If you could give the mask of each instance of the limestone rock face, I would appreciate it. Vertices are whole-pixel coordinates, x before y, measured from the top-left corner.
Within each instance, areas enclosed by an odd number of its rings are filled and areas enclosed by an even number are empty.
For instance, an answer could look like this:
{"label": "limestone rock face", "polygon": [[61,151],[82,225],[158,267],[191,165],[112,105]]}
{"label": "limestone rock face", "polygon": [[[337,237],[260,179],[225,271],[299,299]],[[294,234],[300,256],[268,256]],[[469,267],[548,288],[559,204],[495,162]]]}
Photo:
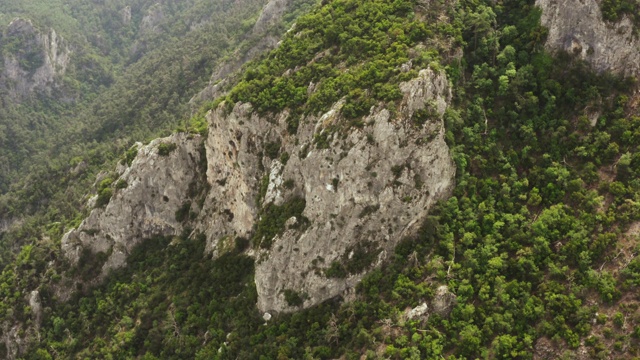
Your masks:
{"label": "limestone rock face", "polygon": [[5,49],[3,59],[4,66],[0,78],[0,86],[8,89],[14,100],[18,101],[30,95],[35,91],[49,92],[53,89],[64,74],[70,61],[71,51],[66,42],[52,29],[45,31],[41,31],[34,26],[30,20],[17,18],[8,25],[4,36],[0,41],[0,46]]}
{"label": "limestone rock face", "polygon": [[[130,166],[121,168],[119,177],[114,183],[113,195],[106,206],[95,208],[79,227],[65,234],[62,240],[62,250],[73,265],[77,264],[84,248],[94,253],[102,252],[108,255],[102,269],[101,278],[111,270],[125,265],[128,253],[141,241],[156,235],[167,236],[178,235],[182,230],[182,224],[176,220],[176,212],[181,208],[188,197],[189,185],[197,180],[198,166],[200,159],[200,149],[203,141],[201,137],[181,133],[165,138],[155,140],[138,150],[137,156]],[[165,155],[159,153],[162,143],[176,148]]]}
{"label": "limestone rock face", "polygon": [[550,50],[563,50],[575,55],[588,62],[598,71],[611,71],[630,76],[638,75],[640,71],[640,39],[633,34],[633,23],[625,16],[620,22],[613,24],[603,20],[598,1],[594,0],[536,0],[536,5],[542,9],[541,24],[549,29],[548,39],[546,45]]}
{"label": "limestone rock face", "polygon": [[[283,294],[293,291],[304,299],[303,307],[312,306],[327,299],[340,295],[354,287],[371,267],[375,267],[388,257],[401,239],[413,235],[436,201],[448,196],[454,184],[455,167],[444,139],[442,116],[450,99],[450,88],[445,75],[425,68],[417,78],[401,85],[405,97],[395,115],[385,108],[376,108],[365,118],[363,127],[327,135],[328,148],[320,149],[312,143],[315,136],[330,132],[330,127],[341,120],[338,114],[340,103],[322,117],[305,119],[303,128],[298,131],[299,146],[293,141],[285,138],[281,141],[291,158],[280,172],[283,180],[293,179],[294,190],[287,190],[280,186],[283,198],[298,196],[306,199],[306,206],[302,215],[308,219],[309,226],[288,229],[281,235],[275,238],[269,251],[264,251],[258,256],[255,279],[258,293],[258,307],[264,311],[292,311],[297,309],[289,305]],[[432,115],[422,124],[418,124],[416,111],[425,109]],[[344,271],[327,277],[326,270],[344,266]],[[270,174],[270,184],[276,180]]]}
{"label": "limestone rock face", "polygon": [[18,358],[18,354],[22,354],[24,351],[26,346],[24,339],[20,335],[20,327],[17,325],[10,325],[6,322],[2,324],[0,342],[4,343],[6,350],[6,359],[13,360]]}
{"label": "limestone rock face", "polygon": [[131,6],[125,6],[125,7],[121,9],[120,13],[121,17],[121,19],[124,25],[128,25],[131,23],[132,15],[132,11]]}
{"label": "limestone rock face", "polygon": [[[453,186],[455,167],[444,139],[442,116],[450,99],[450,88],[445,75],[425,68],[417,78],[401,85],[405,98],[395,114],[384,108],[375,108],[363,121],[363,128],[347,128],[338,132],[331,131],[343,121],[339,112],[344,102],[337,102],[331,110],[320,116],[308,116],[302,119],[297,134],[289,134],[286,129],[287,112],[268,118],[258,117],[249,104],[237,104],[228,114],[224,104],[208,115],[210,132],[206,144],[208,168],[207,177],[211,190],[204,206],[199,230],[207,235],[209,250],[215,253],[227,247],[227,240],[251,235],[256,222],[268,214],[260,213],[270,205],[285,206],[292,199],[304,199],[306,205],[300,219],[290,218],[281,234],[272,239],[253,239],[273,244],[266,249],[261,247],[254,252],[257,260],[255,280],[259,297],[258,306],[261,311],[295,311],[298,307],[288,306],[284,292],[296,292],[303,300],[303,308],[342,294],[355,286],[369,269],[384,260],[402,238],[414,234],[434,203],[448,195]],[[325,272],[334,261],[348,264],[346,273],[327,277]],[[276,144],[282,156],[271,159],[263,152]],[[416,120],[418,110],[431,115],[422,122]],[[319,137],[326,138],[326,145],[320,146],[313,141]],[[357,265],[363,256],[369,260]]]}
{"label": "limestone rock face", "polygon": [[42,305],[39,290],[35,290],[30,293],[29,300],[29,304],[35,324],[36,328],[39,328],[42,318]]}
{"label": "limestone rock face", "polygon": [[405,312],[405,317],[410,320],[418,318],[418,319],[423,317],[428,314],[429,308],[427,304],[423,302],[423,303]]}
{"label": "limestone rock face", "polygon": [[230,114],[225,114],[225,110],[220,107],[208,115],[209,125],[209,135],[206,142],[207,170],[207,181],[211,188],[204,204],[198,227],[209,238],[207,248],[215,253],[223,244],[217,241],[226,237],[246,237],[250,235],[259,209],[256,202],[260,180],[262,176],[261,152],[265,144],[278,138],[277,129],[265,119],[260,118],[253,114],[251,104],[237,104]]}
{"label": "limestone rock face", "polygon": [[[253,247],[248,253],[256,258],[255,280],[258,294],[258,308],[264,312],[287,312],[314,305],[333,297],[347,295],[369,270],[377,266],[389,256],[400,240],[415,233],[436,201],[448,197],[454,185],[455,167],[445,141],[442,117],[450,101],[451,92],[445,73],[424,68],[416,78],[400,85],[404,98],[393,112],[381,106],[373,107],[360,126],[349,126],[340,111],[345,101],[338,101],[327,113],[302,117],[296,133],[289,133],[287,125],[288,111],[269,116],[259,116],[248,103],[237,103],[232,107],[223,103],[207,114],[209,133],[204,145],[206,156],[206,181],[199,171],[201,138],[179,134],[169,138],[159,139],[140,149],[132,165],[119,167],[120,178],[113,183],[125,182],[126,187],[114,186],[114,194],[105,208],[95,208],[79,227],[65,235],[62,241],[63,251],[72,263],[77,264],[84,249],[107,254],[99,281],[109,270],[125,265],[127,256],[134,246],[144,239],[156,235],[178,235],[183,227],[175,218],[193,183],[206,182],[206,194],[189,225],[207,238],[207,250],[215,256],[233,248],[236,238],[251,239]],[[299,212],[278,224],[265,225],[278,230],[258,236],[259,225],[273,218],[273,212],[295,203]],[[160,143],[172,143],[177,146],[167,157],[157,154]]]}

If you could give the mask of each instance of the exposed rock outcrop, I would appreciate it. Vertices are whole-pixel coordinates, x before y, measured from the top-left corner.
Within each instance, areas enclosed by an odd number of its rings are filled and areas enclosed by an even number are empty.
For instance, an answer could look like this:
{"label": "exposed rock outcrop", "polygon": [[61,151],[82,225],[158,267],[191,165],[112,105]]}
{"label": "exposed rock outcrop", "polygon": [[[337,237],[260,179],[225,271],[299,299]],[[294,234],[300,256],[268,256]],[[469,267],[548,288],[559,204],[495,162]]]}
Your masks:
{"label": "exposed rock outcrop", "polygon": [[114,193],[106,206],[95,208],[79,227],[65,234],[62,240],[62,250],[72,264],[77,264],[84,249],[90,249],[92,253],[104,253],[108,255],[102,269],[101,277],[105,275],[111,270],[125,265],[127,255],[140,241],[155,236],[167,236],[178,235],[182,230],[182,223],[176,219],[176,213],[188,199],[190,185],[197,180],[202,142],[202,137],[180,133],[169,137],[155,140],[146,146],[140,148],[131,165],[120,168],[121,174],[114,184]]}
{"label": "exposed rock outcrop", "polygon": [[22,338],[20,334],[21,328],[17,325],[10,325],[5,322],[2,326],[0,334],[0,342],[4,344],[5,351],[4,355],[6,359],[13,360],[17,358],[19,354],[23,353],[25,349],[26,341]]}
{"label": "exposed rock outcrop", "polygon": [[[309,116],[303,119],[296,135],[289,135],[286,130],[286,112],[269,119],[256,116],[249,104],[237,104],[229,115],[222,106],[209,115],[210,133],[207,141],[208,177],[211,188],[204,210],[202,228],[209,240],[209,249],[215,252],[227,245],[219,240],[249,235],[255,222],[268,215],[259,211],[270,204],[286,206],[291,199],[302,198],[306,204],[301,218],[291,218],[285,231],[273,239],[255,239],[255,241],[273,243],[269,248],[256,251],[256,283],[259,297],[257,306],[263,311],[293,311],[284,294],[296,293],[304,300],[302,306],[307,307],[341,294],[359,282],[366,271],[384,260],[402,238],[413,234],[435,202],[447,196],[453,185],[455,168],[443,136],[442,116],[450,98],[450,89],[445,75],[426,68],[416,79],[400,85],[405,97],[395,115],[385,108],[376,108],[364,120],[365,127],[331,132],[342,120],[340,115],[341,101],[321,117]],[[286,153],[287,161],[260,156],[268,144],[280,144],[281,154]],[[427,108],[433,115],[421,126],[413,119],[416,111]],[[320,135],[326,138],[327,146],[319,146],[313,142]],[[259,194],[262,176],[268,182],[264,194]],[[333,265],[339,270],[328,278],[325,271]],[[255,202],[261,195],[265,197],[262,204]],[[345,271],[339,269],[342,263],[348,264]]]}
{"label": "exposed rock outcrop", "polygon": [[132,15],[131,6],[125,6],[125,7],[121,9],[120,13],[121,17],[121,20],[124,25],[130,25],[132,17]]}
{"label": "exposed rock outcrop", "polygon": [[68,45],[53,29],[42,31],[36,28],[30,20],[17,18],[9,24],[1,41],[2,55],[4,67],[0,76],[0,87],[6,88],[15,100],[20,100],[30,95],[35,91],[48,93],[57,86],[70,61],[71,51]]}
{"label": "exposed rock outcrop", "polygon": [[39,290],[35,290],[30,293],[29,298],[29,304],[36,329],[40,326],[42,318],[42,305]]}
{"label": "exposed rock outcrop", "polygon": [[580,57],[589,63],[598,71],[611,71],[630,76],[637,76],[640,72],[640,38],[634,34],[633,24],[629,18],[625,16],[620,22],[614,24],[604,21],[601,12],[599,3],[595,0],[536,0],[536,5],[542,9],[541,24],[549,29],[548,39],[546,45],[550,50],[563,50]]}
{"label": "exposed rock outcrop", "polygon": [[457,298],[456,295],[449,291],[448,286],[444,285],[440,285],[436,291],[436,293],[432,302],[433,311],[443,317],[448,316],[453,309],[457,302]]}
{"label": "exposed rock outcrop", "polygon": [[424,316],[428,314],[429,310],[428,304],[424,301],[423,303],[405,312],[405,318],[410,320],[423,318]]}
{"label": "exposed rock outcrop", "polygon": [[270,0],[263,8],[258,19],[254,25],[253,32],[256,33],[264,33],[271,27],[280,21],[283,16],[294,1],[292,0]]}
{"label": "exposed rock outcrop", "polygon": [[[216,255],[232,248],[236,238],[253,238],[253,247],[250,252],[256,259],[255,281],[258,293],[258,308],[263,311],[287,312],[314,305],[352,290],[367,272],[388,257],[401,239],[414,234],[435,202],[448,196],[454,184],[455,167],[444,139],[443,116],[452,95],[445,73],[424,68],[416,78],[399,86],[404,96],[395,112],[380,106],[372,108],[360,127],[350,127],[340,113],[344,101],[339,101],[325,114],[303,116],[296,134],[288,133],[287,125],[288,112],[260,117],[248,103],[237,103],[231,110],[225,102],[208,114],[209,134],[205,143],[207,195],[192,224],[197,231],[206,235],[208,251]],[[128,252],[143,239],[156,235],[177,235],[183,227],[175,218],[176,211],[181,207],[191,184],[198,179],[199,147],[203,139],[180,134],[167,139],[159,139],[140,149],[131,166],[123,168],[119,180],[127,184],[126,188],[117,190],[106,207],[95,209],[79,228],[66,234],[62,242],[64,252],[72,263],[78,263],[83,248],[109,255],[102,269],[102,277],[110,270],[124,265]],[[173,143],[177,147],[166,158],[157,154],[160,143]]]}

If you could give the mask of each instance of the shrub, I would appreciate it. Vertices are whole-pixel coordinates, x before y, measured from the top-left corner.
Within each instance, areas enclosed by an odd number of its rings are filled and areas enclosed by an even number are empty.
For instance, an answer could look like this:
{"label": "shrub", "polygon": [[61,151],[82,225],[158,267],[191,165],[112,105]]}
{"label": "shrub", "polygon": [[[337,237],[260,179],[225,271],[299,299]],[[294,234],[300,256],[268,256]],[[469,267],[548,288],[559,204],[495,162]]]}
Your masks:
{"label": "shrub", "polygon": [[161,156],[167,156],[177,148],[177,145],[173,143],[162,143],[158,145],[158,154]]}

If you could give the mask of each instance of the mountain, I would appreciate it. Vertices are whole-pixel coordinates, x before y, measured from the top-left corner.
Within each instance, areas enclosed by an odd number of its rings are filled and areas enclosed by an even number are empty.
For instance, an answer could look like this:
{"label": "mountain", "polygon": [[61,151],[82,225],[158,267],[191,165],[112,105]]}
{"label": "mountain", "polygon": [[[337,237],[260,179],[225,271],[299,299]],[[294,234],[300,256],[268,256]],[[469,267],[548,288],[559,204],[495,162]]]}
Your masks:
{"label": "mountain", "polygon": [[[214,28],[175,39],[160,31],[164,17],[177,25],[205,12],[195,4],[145,4],[143,13],[114,4],[119,20],[139,25],[137,34],[110,32],[114,55],[106,58],[124,71],[84,100],[52,94],[77,94],[54,81],[8,82],[10,104],[52,111],[48,104],[68,103],[82,111],[67,120],[72,125],[51,147],[33,146],[44,155],[36,177],[12,180],[3,198],[3,269],[0,279],[0,356],[13,359],[92,358],[195,359],[465,359],[469,358],[584,359],[632,359],[640,356],[640,261],[637,257],[640,223],[640,167],[637,68],[638,5],[633,1],[326,0],[319,3],[273,0],[237,14],[238,38],[226,43],[226,60],[205,45]],[[23,33],[4,60],[23,76],[48,64],[42,53],[73,57],[73,40],[64,40],[51,52],[52,32],[24,20],[14,20],[5,34]],[[219,3],[210,17],[224,19],[226,6],[249,7],[247,2]],[[23,97],[16,89],[29,89],[31,84],[48,102]],[[167,67],[160,66],[163,59],[184,59]],[[210,66],[177,67],[209,60]],[[174,106],[164,97],[178,93]],[[43,191],[34,193],[34,179]]]}

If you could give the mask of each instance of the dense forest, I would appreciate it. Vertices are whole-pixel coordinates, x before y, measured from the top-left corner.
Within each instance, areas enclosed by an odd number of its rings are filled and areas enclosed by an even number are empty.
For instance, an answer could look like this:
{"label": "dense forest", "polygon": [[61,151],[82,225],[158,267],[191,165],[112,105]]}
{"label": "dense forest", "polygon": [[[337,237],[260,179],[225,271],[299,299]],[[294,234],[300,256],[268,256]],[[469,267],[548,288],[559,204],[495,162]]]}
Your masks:
{"label": "dense forest", "polygon": [[[224,3],[212,25],[185,37],[180,29],[166,30],[157,49],[144,50],[150,55],[110,54],[106,74],[113,79],[108,89],[79,91],[77,103],[51,110],[49,102],[37,100],[2,111],[16,111],[0,118],[27,120],[41,112],[59,120],[71,105],[79,114],[42,131],[44,144],[29,141],[37,135],[23,126],[24,140],[37,154],[29,171],[17,167],[0,201],[0,213],[18,217],[25,212],[35,214],[0,239],[7,250],[19,242],[20,251],[3,253],[0,280],[0,324],[25,324],[31,343],[24,359],[108,358],[113,359],[444,359],[497,358],[505,359],[556,358],[630,359],[640,357],[640,264],[638,243],[640,214],[640,118],[637,114],[637,80],[594,71],[572,54],[549,52],[544,48],[546,29],[540,25],[541,10],[528,0],[436,0],[325,0],[295,20],[295,30],[286,33],[277,49],[246,65],[228,94],[205,105],[192,116],[186,102],[225,52],[202,43],[222,44],[217,25],[242,35],[252,24],[259,6],[225,16]],[[63,231],[87,214],[77,210],[97,171],[124,157],[132,141],[144,141],[179,126],[201,127],[203,114],[222,103],[250,102],[261,115],[289,110],[288,131],[295,135],[302,114],[327,111],[338,99],[345,99],[339,131],[363,126],[362,120],[372,106],[382,104],[392,109],[400,98],[398,84],[417,75],[417,71],[401,72],[401,65],[411,60],[415,68],[445,69],[453,87],[454,103],[445,115],[446,139],[458,168],[453,196],[437,205],[416,236],[404,239],[391,259],[365,277],[356,290],[355,300],[334,299],[309,309],[264,320],[255,307],[257,295],[253,279],[254,259],[246,254],[247,241],[236,241],[235,247],[214,260],[204,252],[204,238],[187,233],[175,238],[153,238],[141,244],[128,260],[128,266],[112,274],[102,285],[82,287],[68,302],[58,302],[53,293],[62,274],[71,272],[88,280],[96,276],[95,259],[87,254],[76,269],[67,267],[58,248]],[[457,296],[449,314],[409,317],[408,310],[433,299],[444,284]],[[637,14],[637,1],[602,1],[603,17],[610,21]],[[74,12],[85,14],[80,3],[59,6],[72,12],[49,15],[38,11],[41,7],[19,9],[53,28]],[[101,30],[106,17],[97,13],[59,28],[69,34],[91,23]],[[42,319],[35,319],[25,299],[37,287],[42,297]],[[105,42],[130,44],[141,39],[130,33],[112,34]],[[193,16],[203,13],[193,3],[177,2],[171,6]],[[70,174],[68,169],[84,162],[89,168],[81,175]],[[331,145],[320,136],[315,143],[319,148]],[[302,302],[293,292],[288,297],[293,305]],[[320,84],[311,95],[307,90],[309,82]],[[25,162],[19,150],[12,161]],[[117,12],[123,3],[102,10]],[[223,50],[240,40],[226,40]],[[8,350],[0,343],[0,358]]]}

